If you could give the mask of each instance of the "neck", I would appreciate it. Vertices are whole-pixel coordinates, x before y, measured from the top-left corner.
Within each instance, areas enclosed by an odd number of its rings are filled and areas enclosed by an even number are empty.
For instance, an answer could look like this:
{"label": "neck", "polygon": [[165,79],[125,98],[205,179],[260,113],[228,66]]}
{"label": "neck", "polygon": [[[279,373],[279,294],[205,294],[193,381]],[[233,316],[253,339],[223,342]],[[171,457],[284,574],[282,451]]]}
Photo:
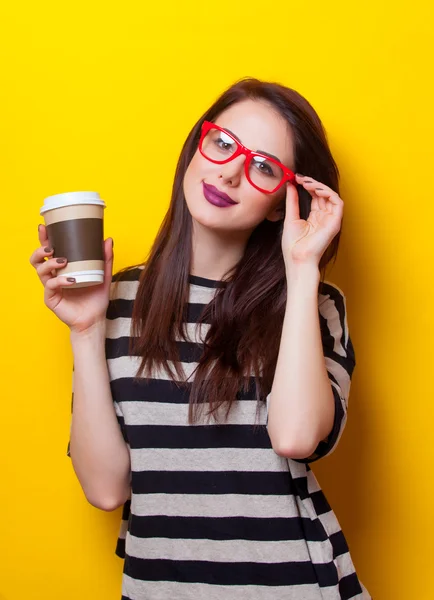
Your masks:
{"label": "neck", "polygon": [[214,280],[219,280],[223,279],[224,275],[238,263],[243,256],[251,231],[233,233],[233,232],[227,233],[208,229],[193,219],[192,244],[192,259],[190,273],[194,275]]}

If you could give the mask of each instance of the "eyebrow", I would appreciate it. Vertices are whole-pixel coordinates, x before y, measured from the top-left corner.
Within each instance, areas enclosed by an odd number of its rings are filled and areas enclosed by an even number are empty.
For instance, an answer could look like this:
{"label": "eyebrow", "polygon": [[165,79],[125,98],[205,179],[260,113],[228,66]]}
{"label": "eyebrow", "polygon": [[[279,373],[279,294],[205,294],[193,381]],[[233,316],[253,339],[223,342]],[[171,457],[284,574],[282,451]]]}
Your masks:
{"label": "eyebrow", "polygon": [[[258,149],[258,150],[253,151],[255,152],[266,155],[280,163],[283,164],[281,160],[276,156],[270,153]],[[239,137],[229,129],[228,128],[224,128],[227,132],[231,134],[238,142],[242,143]]]}

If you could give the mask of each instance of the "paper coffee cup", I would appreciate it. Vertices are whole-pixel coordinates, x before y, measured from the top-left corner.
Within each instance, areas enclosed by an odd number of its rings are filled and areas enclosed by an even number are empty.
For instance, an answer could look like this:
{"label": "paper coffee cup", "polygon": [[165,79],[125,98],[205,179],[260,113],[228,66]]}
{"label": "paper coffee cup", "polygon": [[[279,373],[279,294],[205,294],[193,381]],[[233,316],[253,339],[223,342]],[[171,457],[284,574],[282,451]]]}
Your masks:
{"label": "paper coffee cup", "polygon": [[103,220],[105,204],[97,192],[69,192],[46,197],[40,213],[44,218],[50,245],[54,250],[53,256],[67,258],[68,262],[65,268],[57,270],[58,275],[76,278],[76,283],[67,287],[84,287],[101,284],[104,280],[104,256],[103,243],[104,239]]}

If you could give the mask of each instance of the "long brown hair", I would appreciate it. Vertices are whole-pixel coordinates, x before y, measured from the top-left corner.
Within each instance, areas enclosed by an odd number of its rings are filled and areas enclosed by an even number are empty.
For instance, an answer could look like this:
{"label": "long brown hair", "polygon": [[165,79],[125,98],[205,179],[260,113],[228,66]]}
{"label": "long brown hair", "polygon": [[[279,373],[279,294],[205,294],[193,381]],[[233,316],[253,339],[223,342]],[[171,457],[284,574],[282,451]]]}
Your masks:
{"label": "long brown hair", "polygon": [[[338,192],[338,169],[330,151],[322,123],[311,105],[298,92],[275,83],[270,83],[248,78],[230,87],[195,124],[182,149],[175,174],[171,202],[143,269],[133,309],[130,353],[143,358],[137,376],[149,376],[154,368],[163,368],[171,378],[181,383],[185,380],[176,340],[187,339],[184,323],[189,295],[189,279],[191,260],[192,219],[184,198],[183,181],[186,170],[197,148],[203,120],[213,121],[232,104],[248,99],[267,101],[289,124],[294,137],[295,171],[314,177]],[[250,388],[253,376],[256,383],[256,397],[261,402],[271,389],[276,365],[286,302],[286,276],[281,244],[283,220],[276,223],[265,220],[252,232],[241,261],[224,276],[225,285],[220,288],[202,316],[202,320],[211,323],[190,390],[190,422],[198,421],[203,409],[203,398],[208,404],[207,417],[220,418],[222,408],[225,418],[239,393]],[[319,264],[323,280],[326,266],[337,255],[339,233],[325,252]],[[310,211],[311,197],[305,190],[299,189],[301,218],[307,218]]]}

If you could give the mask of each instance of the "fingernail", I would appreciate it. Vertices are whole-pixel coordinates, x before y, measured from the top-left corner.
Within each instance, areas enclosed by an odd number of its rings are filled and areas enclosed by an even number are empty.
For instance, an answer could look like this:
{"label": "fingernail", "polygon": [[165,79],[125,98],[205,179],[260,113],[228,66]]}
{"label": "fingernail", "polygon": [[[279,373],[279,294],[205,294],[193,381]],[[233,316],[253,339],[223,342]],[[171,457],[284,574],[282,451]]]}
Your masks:
{"label": "fingernail", "polygon": [[76,279],[71,277],[70,277],[66,279],[68,280],[66,281],[73,283],[77,282],[76,281]]}
{"label": "fingernail", "polygon": [[67,262],[66,261],[66,259],[62,258],[58,258],[57,257],[56,262],[60,264],[61,263]]}
{"label": "fingernail", "polygon": [[38,227],[38,232],[40,232],[41,226],[43,225],[39,224]]}
{"label": "fingernail", "polygon": [[44,250],[44,252],[49,253],[53,252],[52,251],[52,248],[49,247],[45,247]]}

